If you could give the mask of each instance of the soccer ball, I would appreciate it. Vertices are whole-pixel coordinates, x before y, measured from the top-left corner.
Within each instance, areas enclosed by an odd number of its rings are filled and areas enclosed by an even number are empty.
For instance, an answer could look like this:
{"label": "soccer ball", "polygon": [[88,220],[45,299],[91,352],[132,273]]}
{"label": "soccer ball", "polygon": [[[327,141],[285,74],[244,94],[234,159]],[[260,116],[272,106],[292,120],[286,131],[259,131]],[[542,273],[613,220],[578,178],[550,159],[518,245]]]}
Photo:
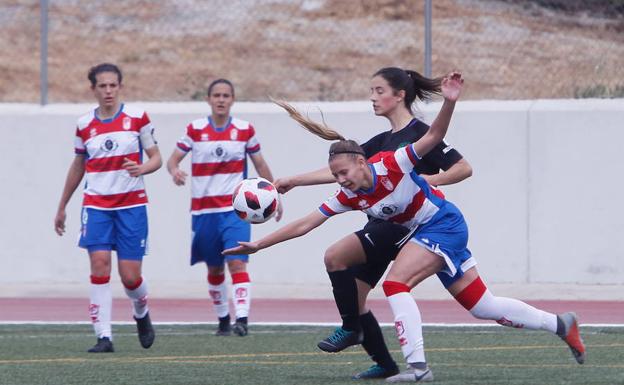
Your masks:
{"label": "soccer ball", "polygon": [[263,223],[270,219],[276,212],[278,201],[278,195],[277,191],[271,182],[263,178],[251,178],[241,181],[235,189],[232,198],[232,204],[235,211],[240,218],[250,223]]}

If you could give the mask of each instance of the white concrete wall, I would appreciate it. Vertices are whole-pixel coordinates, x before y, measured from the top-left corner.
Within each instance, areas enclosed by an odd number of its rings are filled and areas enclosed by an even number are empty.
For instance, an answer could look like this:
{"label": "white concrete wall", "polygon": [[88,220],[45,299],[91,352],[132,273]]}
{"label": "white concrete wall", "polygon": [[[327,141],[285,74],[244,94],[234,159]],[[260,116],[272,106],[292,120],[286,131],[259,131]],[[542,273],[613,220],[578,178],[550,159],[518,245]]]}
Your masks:
{"label": "white concrete wall", "polygon": [[[589,285],[604,285],[593,292],[620,291],[610,297],[624,298],[624,202],[619,195],[624,183],[624,165],[619,150],[624,138],[624,100],[574,100],[568,101],[462,102],[458,105],[447,140],[459,149],[474,167],[474,176],[463,183],[443,189],[449,198],[463,210],[471,230],[470,246],[486,282],[496,285],[512,284],[516,288],[559,287],[559,293]],[[59,239],[53,231],[53,220],[68,167],[73,157],[73,137],[76,118],[93,106],[87,105],[54,105],[48,106],[0,104],[0,151],[3,155],[0,200],[0,296],[23,295],[85,295],[89,273],[86,253],[77,247],[81,193],[75,194],[68,209],[67,235]],[[150,253],[145,260],[145,273],[153,292],[163,297],[205,294],[205,267],[188,265],[190,235],[189,190],[174,186],[164,168],[145,177],[150,201]],[[257,295],[280,297],[329,296],[330,289],[321,258],[327,245],[360,227],[366,221],[361,213],[349,213],[333,219],[307,236],[281,244],[252,256],[250,271]],[[329,144],[298,127],[279,108],[268,104],[237,103],[234,114],[255,124],[264,154],[276,177],[322,168]],[[374,117],[368,103],[297,104],[317,119],[319,106],[328,124],[360,142],[389,127],[385,119]],[[157,128],[156,135],[165,160],[189,121],[208,112],[208,106],[202,103],[172,104],[140,104],[148,111]],[[334,185],[297,188],[284,197],[286,223],[308,213],[336,189]],[[272,222],[253,227],[254,239],[279,227]],[[432,120],[440,104],[423,106],[426,122]],[[433,278],[423,287],[441,293],[441,286]]]}

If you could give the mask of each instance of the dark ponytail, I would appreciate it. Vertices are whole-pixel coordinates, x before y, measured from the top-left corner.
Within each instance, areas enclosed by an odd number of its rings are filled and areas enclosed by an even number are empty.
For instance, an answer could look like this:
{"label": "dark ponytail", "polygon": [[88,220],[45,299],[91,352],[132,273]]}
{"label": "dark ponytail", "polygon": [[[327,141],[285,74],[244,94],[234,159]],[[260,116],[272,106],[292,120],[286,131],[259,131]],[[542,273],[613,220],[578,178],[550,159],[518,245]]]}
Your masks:
{"label": "dark ponytail", "polygon": [[417,98],[422,101],[429,100],[434,96],[441,94],[441,84],[442,78],[428,78],[413,70],[406,70],[396,67],[386,67],[377,71],[373,76],[380,76],[385,79],[394,91],[398,92],[404,89],[405,93],[404,104],[407,109],[411,111],[411,107]]}

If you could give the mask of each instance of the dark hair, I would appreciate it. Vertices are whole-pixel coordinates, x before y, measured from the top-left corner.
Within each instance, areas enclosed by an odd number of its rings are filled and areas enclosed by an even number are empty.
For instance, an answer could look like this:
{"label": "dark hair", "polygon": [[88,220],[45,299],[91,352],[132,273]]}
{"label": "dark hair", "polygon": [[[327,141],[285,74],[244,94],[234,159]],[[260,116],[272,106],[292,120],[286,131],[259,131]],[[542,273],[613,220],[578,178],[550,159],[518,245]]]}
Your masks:
{"label": "dark hair", "polygon": [[441,95],[441,84],[442,78],[428,78],[415,71],[402,69],[397,67],[386,67],[377,71],[372,77],[379,76],[385,79],[394,91],[397,92],[404,89],[405,93],[404,103],[406,108],[411,111],[411,107],[417,96],[420,101],[428,100],[435,95]]}
{"label": "dark hair", "polygon": [[96,76],[101,73],[108,72],[114,73],[117,75],[119,84],[121,84],[123,76],[121,71],[118,66],[110,63],[102,63],[95,66],[91,67],[88,73],[88,78],[91,83],[91,87],[95,87],[96,83],[97,83]]}
{"label": "dark hair", "polygon": [[222,83],[226,84],[230,86],[232,92],[232,96],[234,96],[234,87],[231,81],[228,80],[223,78],[222,78],[212,81],[208,87],[207,92],[207,96],[210,96],[214,86],[218,84]]}
{"label": "dark hair", "polygon": [[335,156],[343,154],[355,158],[359,156],[366,158],[365,153],[361,146],[353,140],[340,140],[340,141],[332,143],[329,150],[329,160],[332,160]]}

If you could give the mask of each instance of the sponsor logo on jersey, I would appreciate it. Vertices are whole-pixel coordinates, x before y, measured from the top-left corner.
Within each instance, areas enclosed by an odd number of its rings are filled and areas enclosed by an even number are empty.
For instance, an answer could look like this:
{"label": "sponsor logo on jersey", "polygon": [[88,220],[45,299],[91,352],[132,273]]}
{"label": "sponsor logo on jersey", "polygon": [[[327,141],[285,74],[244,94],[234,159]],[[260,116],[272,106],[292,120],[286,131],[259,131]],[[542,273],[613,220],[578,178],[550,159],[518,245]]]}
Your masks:
{"label": "sponsor logo on jersey", "polygon": [[208,141],[209,139],[209,135],[206,133],[202,133],[201,136],[200,140],[203,141]]}
{"label": "sponsor logo on jersey", "polygon": [[443,141],[443,143],[447,146],[441,151],[445,154],[446,154],[453,149],[453,146],[448,144],[447,143]]}
{"label": "sponsor logo on jersey", "polygon": [[110,138],[106,138],[100,147],[102,151],[108,152],[113,151],[118,148],[118,143],[112,139]]}
{"label": "sponsor logo on jersey", "polygon": [[410,144],[410,142],[402,142],[398,145],[397,149],[402,148]]}
{"label": "sponsor logo on jersey", "polygon": [[131,129],[131,118],[129,117],[124,117],[122,121],[122,126],[124,130],[128,130]]}
{"label": "sponsor logo on jersey", "polygon": [[363,199],[359,201],[358,202],[358,207],[362,209],[369,207],[369,205],[367,201]]}
{"label": "sponsor logo on jersey", "polygon": [[393,205],[382,205],[380,208],[381,214],[384,216],[390,216],[397,212],[397,206]]}
{"label": "sponsor logo on jersey", "polygon": [[97,135],[97,129],[95,128],[91,128],[89,133],[90,137],[93,137]]}
{"label": "sponsor logo on jersey", "polygon": [[238,130],[236,129],[232,129],[230,133],[230,137],[233,141],[237,140],[238,136]]}

